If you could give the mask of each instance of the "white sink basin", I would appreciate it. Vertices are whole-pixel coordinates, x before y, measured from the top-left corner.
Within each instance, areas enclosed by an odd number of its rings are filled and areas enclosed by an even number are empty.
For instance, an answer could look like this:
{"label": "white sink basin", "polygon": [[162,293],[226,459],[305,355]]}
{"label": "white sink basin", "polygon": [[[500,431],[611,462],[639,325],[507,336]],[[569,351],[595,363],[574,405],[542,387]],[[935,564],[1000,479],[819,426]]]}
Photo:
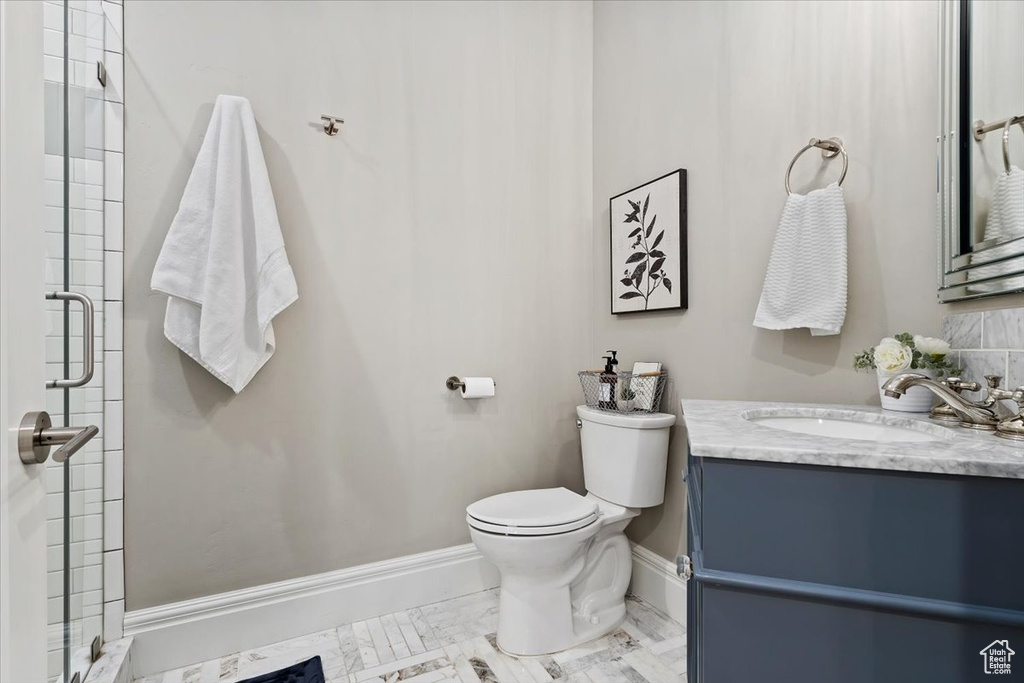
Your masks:
{"label": "white sink basin", "polygon": [[744,419],[759,425],[785,431],[827,437],[882,442],[923,442],[949,440],[955,436],[946,428],[905,418],[896,418],[874,413],[861,413],[856,411],[826,410],[819,411],[804,409],[790,414],[766,410],[753,410],[743,413]]}

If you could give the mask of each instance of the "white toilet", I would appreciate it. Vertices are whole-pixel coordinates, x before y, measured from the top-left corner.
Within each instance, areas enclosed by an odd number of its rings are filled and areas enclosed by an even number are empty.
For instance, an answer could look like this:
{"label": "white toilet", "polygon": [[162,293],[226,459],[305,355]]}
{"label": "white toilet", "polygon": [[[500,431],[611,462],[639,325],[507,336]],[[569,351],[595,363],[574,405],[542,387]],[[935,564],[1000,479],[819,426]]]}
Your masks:
{"label": "white toilet", "polygon": [[620,414],[579,406],[586,497],[562,488],[515,491],[482,499],[466,507],[472,541],[486,558],[497,566],[501,575],[497,646],[514,655],[537,655],[563,651],[599,637],[615,629],[625,617],[625,594],[631,575],[631,550],[623,530],[641,509],[663,503],[670,426],[674,424],[676,416],[662,413]]}

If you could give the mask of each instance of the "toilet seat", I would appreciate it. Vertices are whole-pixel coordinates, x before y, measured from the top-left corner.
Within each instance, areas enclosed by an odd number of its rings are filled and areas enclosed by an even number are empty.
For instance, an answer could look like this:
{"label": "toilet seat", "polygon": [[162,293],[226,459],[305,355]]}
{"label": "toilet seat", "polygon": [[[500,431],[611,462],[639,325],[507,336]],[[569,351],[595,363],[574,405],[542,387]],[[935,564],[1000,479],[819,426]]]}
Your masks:
{"label": "toilet seat", "polygon": [[534,536],[560,534],[586,527],[599,519],[598,506],[594,501],[563,488],[554,488],[517,491],[495,495],[476,502],[467,507],[467,523],[474,528],[491,533],[512,536]]}

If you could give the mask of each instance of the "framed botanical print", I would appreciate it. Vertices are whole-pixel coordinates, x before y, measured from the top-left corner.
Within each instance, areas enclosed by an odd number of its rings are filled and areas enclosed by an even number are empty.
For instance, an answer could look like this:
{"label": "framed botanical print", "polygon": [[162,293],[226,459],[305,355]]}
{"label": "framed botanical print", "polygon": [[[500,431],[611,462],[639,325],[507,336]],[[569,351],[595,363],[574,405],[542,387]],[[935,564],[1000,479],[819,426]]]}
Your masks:
{"label": "framed botanical print", "polygon": [[680,169],[610,198],[611,312],[615,314],[687,308],[686,197],[686,169]]}

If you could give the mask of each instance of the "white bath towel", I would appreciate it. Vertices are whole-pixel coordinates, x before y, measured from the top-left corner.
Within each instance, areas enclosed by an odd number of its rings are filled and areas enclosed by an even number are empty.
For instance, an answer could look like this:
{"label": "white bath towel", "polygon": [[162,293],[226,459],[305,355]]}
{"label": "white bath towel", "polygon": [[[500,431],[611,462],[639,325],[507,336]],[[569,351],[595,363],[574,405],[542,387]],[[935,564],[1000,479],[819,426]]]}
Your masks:
{"label": "white bath towel", "polygon": [[168,339],[238,394],[275,352],[275,339],[271,319],[297,299],[297,286],[285,250],[275,204],[251,106],[245,98],[222,95],[217,98],[206,135],[153,272],[151,288],[169,295],[163,331]]}
{"label": "white bath towel", "polygon": [[788,197],[776,234],[754,323],[756,327],[773,330],[809,328],[813,336],[835,335],[840,333],[845,318],[847,299],[847,220],[842,188],[833,182],[826,188],[813,191],[806,195],[793,194]]}

